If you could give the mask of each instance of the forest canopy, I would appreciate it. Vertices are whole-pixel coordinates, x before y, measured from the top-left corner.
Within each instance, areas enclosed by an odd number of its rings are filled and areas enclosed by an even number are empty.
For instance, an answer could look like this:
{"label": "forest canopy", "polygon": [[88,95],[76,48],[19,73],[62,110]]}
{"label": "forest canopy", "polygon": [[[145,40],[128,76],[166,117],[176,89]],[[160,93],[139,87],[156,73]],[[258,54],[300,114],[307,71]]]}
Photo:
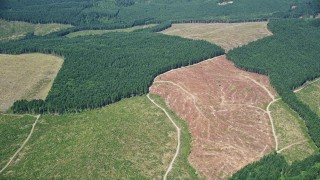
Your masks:
{"label": "forest canopy", "polygon": [[149,23],[162,23],[165,21],[170,21],[181,22],[197,20],[237,21],[258,19],[277,18],[300,17],[306,15],[315,15],[318,11],[315,6],[316,0],[258,0],[248,0],[242,1],[238,0],[231,4],[224,6],[220,6],[217,0],[165,0],[151,0],[147,1],[143,0],[53,0],[49,1],[45,0],[2,0],[0,4],[0,18],[8,20],[16,20],[37,23],[49,23],[53,22],[70,24],[84,28],[91,29],[106,29],[127,27]]}
{"label": "forest canopy", "polygon": [[31,113],[53,113],[74,112],[86,109],[90,109],[104,106],[117,101],[123,98],[147,93],[149,87],[156,76],[166,71],[183,66],[189,65],[212,57],[224,54],[224,50],[217,46],[204,41],[198,41],[186,39],[154,33],[137,32],[135,33],[109,33],[99,36],[91,36],[70,38],[54,36],[38,37],[31,37],[23,40],[4,43],[0,43],[0,53],[5,53],[16,54],[33,52],[52,53],[65,57],[65,61],[57,76],[51,89],[45,101],[39,100],[34,100],[30,102],[23,100],[15,102],[12,108],[13,112],[18,113],[30,112]]}

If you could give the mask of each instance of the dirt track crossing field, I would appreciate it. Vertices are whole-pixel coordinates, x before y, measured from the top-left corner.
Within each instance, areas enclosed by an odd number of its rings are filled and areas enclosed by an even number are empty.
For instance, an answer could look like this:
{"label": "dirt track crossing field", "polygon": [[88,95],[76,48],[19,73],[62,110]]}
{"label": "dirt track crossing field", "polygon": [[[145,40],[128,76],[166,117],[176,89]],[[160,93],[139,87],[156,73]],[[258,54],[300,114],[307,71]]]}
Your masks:
{"label": "dirt track crossing field", "polygon": [[149,94],[148,93],[147,97],[152,103],[163,111],[172,123],[175,128],[176,128],[177,134],[177,143],[176,152],[167,170],[166,171],[163,179],[166,180],[169,173],[172,170],[173,166],[173,165],[176,159],[179,154],[180,148],[180,139],[181,133],[180,129],[177,125],[173,120],[169,114],[164,108],[157,104],[154,100],[150,98]]}
{"label": "dirt track crossing field", "polygon": [[0,170],[0,174],[6,169],[19,153],[25,146],[31,137],[33,132],[34,132],[35,127],[40,117],[40,115],[37,115],[36,118],[35,122],[33,124],[30,132],[26,139],[20,147],[13,155],[11,158],[10,156],[10,158],[6,165]]}
{"label": "dirt track crossing field", "polygon": [[[157,77],[150,88],[150,92],[164,98],[169,107],[175,111],[180,116],[187,121],[193,138],[190,159],[191,164],[195,167],[200,175],[210,179],[223,179],[250,163],[259,159],[263,156],[271,152],[275,145],[274,139],[271,126],[267,112],[265,109],[269,103],[273,100],[261,85],[269,90],[274,97],[275,93],[271,87],[267,77],[260,75],[239,70],[224,56],[220,56],[191,66],[170,71]],[[259,82],[259,85],[253,81]]]}

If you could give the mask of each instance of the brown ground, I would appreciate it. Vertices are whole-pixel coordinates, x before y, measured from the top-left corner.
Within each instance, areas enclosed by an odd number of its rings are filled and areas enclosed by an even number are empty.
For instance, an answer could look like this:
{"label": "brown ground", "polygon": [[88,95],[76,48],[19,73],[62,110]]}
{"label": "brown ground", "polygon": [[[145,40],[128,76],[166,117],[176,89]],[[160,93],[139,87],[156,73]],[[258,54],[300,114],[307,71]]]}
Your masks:
{"label": "brown ground", "polygon": [[273,34],[267,29],[267,22],[249,22],[247,23],[217,23],[199,24],[195,23],[179,24],[173,24],[171,28],[162,31],[163,34],[180,36],[186,38],[206,40],[210,42],[218,45],[222,47],[227,51],[236,47],[244,45],[262,38]]}
{"label": "brown ground", "polygon": [[53,81],[62,65],[63,59],[59,57],[51,55],[47,55],[38,53],[32,53],[34,54],[10,55],[0,54],[0,111],[6,111],[16,100],[23,99],[45,99],[48,93],[51,88]]}
{"label": "brown ground", "polygon": [[170,71],[157,77],[150,88],[150,92],[163,97],[170,108],[187,121],[193,138],[190,159],[191,164],[195,167],[200,175],[210,179],[224,179],[251,162],[255,161],[272,151],[274,144],[274,140],[269,119],[265,109],[266,105],[273,100],[263,88],[252,81],[252,79],[266,87],[274,94],[267,77],[260,75],[239,70],[224,56],[220,56],[191,66]]}

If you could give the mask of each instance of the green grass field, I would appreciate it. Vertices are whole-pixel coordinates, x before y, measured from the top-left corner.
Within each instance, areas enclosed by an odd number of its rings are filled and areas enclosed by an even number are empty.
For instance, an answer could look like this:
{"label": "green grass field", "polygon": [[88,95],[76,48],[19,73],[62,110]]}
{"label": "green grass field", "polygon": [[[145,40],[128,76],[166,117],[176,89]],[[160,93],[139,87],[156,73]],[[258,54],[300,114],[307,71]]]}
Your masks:
{"label": "green grass field", "polygon": [[[307,132],[307,129],[303,120],[299,116],[299,115],[289,108],[287,104],[280,100],[272,104],[270,108],[272,117],[273,117],[275,127],[279,145],[279,150],[283,149],[281,152],[281,153],[285,158],[288,163],[291,163],[295,161],[302,160],[313,154],[318,151],[316,146],[310,138]],[[287,146],[293,145],[290,147]],[[286,149],[283,148],[289,147]]]}
{"label": "green grass field", "polygon": [[[10,157],[19,149],[21,145],[27,137],[29,133],[36,118],[31,116],[12,116],[4,115],[0,114],[0,136],[1,134],[0,143],[0,170],[2,169],[9,160]],[[1,180],[1,176],[0,174],[0,178]]]}
{"label": "green grass field", "polygon": [[80,36],[97,35],[99,35],[111,32],[132,32],[136,30],[147,28],[153,27],[157,25],[158,24],[150,24],[146,25],[136,26],[133,27],[121,29],[105,30],[85,30],[69,33],[71,34],[66,35],[66,37],[71,38],[77,37]]}
{"label": "green grass field", "polygon": [[320,116],[320,80],[318,80],[311,84],[310,84],[302,90],[296,93],[300,100],[301,100],[311,108],[311,110],[315,112]]}
{"label": "green grass field", "polygon": [[194,168],[191,165],[190,167],[188,159],[191,149],[191,141],[192,141],[188,126],[185,121],[176,115],[172,110],[168,108],[165,102],[161,97],[154,95],[150,95],[150,96],[155,102],[166,110],[175,121],[175,122],[181,130],[181,147],[179,155],[174,164],[173,167],[172,171],[168,174],[168,179],[194,179],[192,180],[198,179],[197,174]]}
{"label": "green grass field", "polygon": [[[19,161],[15,161],[4,173],[0,175],[0,179],[20,178],[23,179],[33,179],[37,178],[44,179],[60,178],[67,179],[88,179],[93,178],[103,179],[107,178],[114,179],[126,179],[130,178],[141,179],[161,179],[165,172],[175,152],[176,144],[176,134],[175,129],[162,111],[155,106],[144,96],[140,96],[122,100],[118,102],[100,109],[74,114],[68,114],[60,116],[50,115],[45,115],[41,117],[36,127],[34,134],[25,148],[18,157]],[[182,152],[176,164],[173,173],[176,177],[177,172],[180,177],[188,177],[194,180],[195,171],[189,164],[187,160],[190,149],[190,137],[184,123],[184,135]],[[158,97],[156,101],[161,101]],[[184,121],[179,120],[180,123]]]}
{"label": "green grass field", "polygon": [[48,24],[33,24],[25,22],[15,21],[9,21],[1,20],[0,18],[0,41],[2,41],[14,39],[18,39],[23,37],[28,33],[33,33],[38,36],[41,36],[64,29],[72,27],[71,25],[67,25],[54,23]]}

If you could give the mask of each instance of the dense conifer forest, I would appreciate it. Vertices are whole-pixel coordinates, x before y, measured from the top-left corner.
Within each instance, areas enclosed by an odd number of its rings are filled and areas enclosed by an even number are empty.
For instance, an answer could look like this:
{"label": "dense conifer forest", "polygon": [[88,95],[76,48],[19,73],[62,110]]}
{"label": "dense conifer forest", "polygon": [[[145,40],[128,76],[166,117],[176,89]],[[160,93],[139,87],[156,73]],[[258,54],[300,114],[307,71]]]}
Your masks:
{"label": "dense conifer forest", "polygon": [[224,54],[224,50],[217,46],[204,41],[197,41],[153,33],[136,32],[138,33],[109,33],[99,36],[92,36],[72,38],[48,36],[40,38],[32,36],[25,40],[15,41],[0,44],[0,52],[14,54],[33,52],[53,53],[64,57],[65,61],[55,80],[52,88],[46,100],[34,100],[30,102],[24,100],[16,101],[12,108],[13,112],[18,113],[30,112],[33,113],[55,113],[72,112],[104,106],[117,101],[123,98],[147,93],[149,87],[156,76],[171,69],[192,64],[219,55]]}
{"label": "dense conifer forest", "polygon": [[143,0],[53,0],[49,1],[45,0],[2,0],[0,4],[0,18],[10,20],[17,20],[38,23],[48,23],[52,22],[67,23],[89,29],[108,29],[133,26],[148,23],[161,23],[166,21],[185,22],[189,22],[193,20],[201,20],[240,21],[254,19],[279,18],[298,17],[306,15],[315,15],[316,11],[314,7],[314,1],[310,0],[267,0],[247,0],[245,1],[235,0],[235,3],[222,6],[218,4],[219,0],[164,0],[151,0],[147,1]]}
{"label": "dense conifer forest", "polygon": [[287,164],[283,156],[273,153],[267,156],[266,156],[259,161],[251,164],[242,169],[233,175],[230,179],[231,180],[255,179],[261,179],[265,180],[274,179],[281,179],[308,180],[312,180],[317,179],[320,175],[320,155],[314,155],[309,157],[304,160],[299,162],[295,162],[291,165]]}

